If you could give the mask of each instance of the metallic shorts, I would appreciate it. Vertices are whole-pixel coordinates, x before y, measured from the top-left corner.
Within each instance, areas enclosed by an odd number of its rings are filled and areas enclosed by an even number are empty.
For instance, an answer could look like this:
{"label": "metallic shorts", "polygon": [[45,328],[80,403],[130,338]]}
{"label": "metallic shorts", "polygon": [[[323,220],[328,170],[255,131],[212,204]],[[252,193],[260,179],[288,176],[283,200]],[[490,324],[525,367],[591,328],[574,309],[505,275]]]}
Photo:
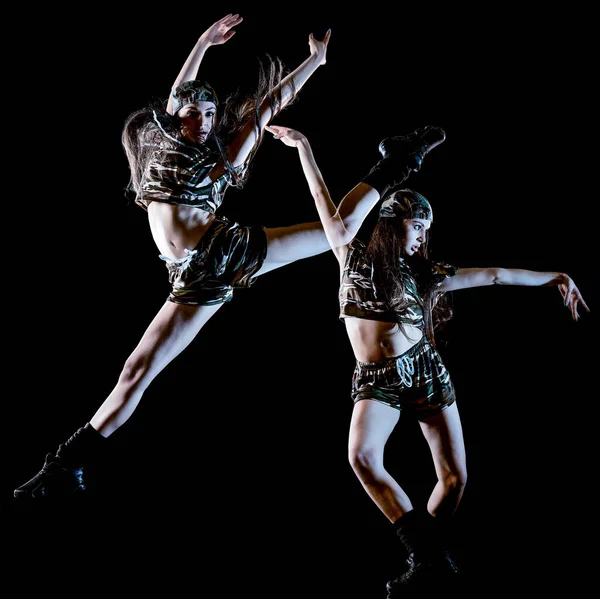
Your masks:
{"label": "metallic shorts", "polygon": [[186,250],[186,256],[176,260],[160,255],[161,259],[165,260],[172,289],[167,300],[175,303],[190,305],[213,305],[229,301],[232,297],[234,288],[248,287],[254,282],[254,277],[263,264],[267,250],[267,238],[263,226],[244,226],[217,216],[196,247],[192,250]]}
{"label": "metallic shorts", "polygon": [[404,412],[413,414],[419,419],[438,413],[451,405],[455,400],[455,391],[449,374],[437,350],[424,337],[405,353],[394,358],[373,362],[361,362],[357,361],[353,375],[351,396],[354,403],[364,399],[368,399],[380,402]]}

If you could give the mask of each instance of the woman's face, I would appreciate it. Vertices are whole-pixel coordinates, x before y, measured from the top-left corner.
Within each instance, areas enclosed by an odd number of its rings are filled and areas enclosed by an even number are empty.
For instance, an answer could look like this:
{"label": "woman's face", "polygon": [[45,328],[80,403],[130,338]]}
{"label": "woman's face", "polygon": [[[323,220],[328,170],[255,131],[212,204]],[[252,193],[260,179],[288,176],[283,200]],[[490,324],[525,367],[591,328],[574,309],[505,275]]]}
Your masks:
{"label": "woman's face", "polygon": [[177,114],[181,122],[181,131],[185,140],[194,143],[205,143],[208,136],[214,126],[217,111],[216,106],[213,102],[205,101],[200,101],[183,106]]}
{"label": "woman's face", "polygon": [[422,245],[426,242],[427,236],[427,232],[431,226],[431,221],[420,219],[403,219],[403,253],[407,256],[412,256],[418,252]]}

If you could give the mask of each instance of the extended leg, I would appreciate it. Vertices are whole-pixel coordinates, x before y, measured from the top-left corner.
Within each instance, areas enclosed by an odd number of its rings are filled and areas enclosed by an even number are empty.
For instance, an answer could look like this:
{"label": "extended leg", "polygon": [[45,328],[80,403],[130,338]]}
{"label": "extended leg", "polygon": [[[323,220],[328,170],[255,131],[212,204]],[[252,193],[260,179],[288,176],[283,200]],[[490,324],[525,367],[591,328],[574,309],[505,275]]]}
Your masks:
{"label": "extended leg", "polygon": [[102,459],[106,438],[127,420],[132,414],[149,384],[194,338],[198,332],[222,304],[214,306],[187,306],[166,302],[151,323],[139,343],[126,362],[116,385],[89,423],[79,429],[67,440],[59,446],[55,454],[48,453],[43,467],[34,477],[14,491],[15,498],[39,499],[67,497],[86,490],[85,474],[89,466]]}
{"label": "extended leg", "polygon": [[296,261],[323,253],[331,249],[321,222],[317,221],[282,227],[265,228],[268,242],[266,258],[257,275],[260,275]]}

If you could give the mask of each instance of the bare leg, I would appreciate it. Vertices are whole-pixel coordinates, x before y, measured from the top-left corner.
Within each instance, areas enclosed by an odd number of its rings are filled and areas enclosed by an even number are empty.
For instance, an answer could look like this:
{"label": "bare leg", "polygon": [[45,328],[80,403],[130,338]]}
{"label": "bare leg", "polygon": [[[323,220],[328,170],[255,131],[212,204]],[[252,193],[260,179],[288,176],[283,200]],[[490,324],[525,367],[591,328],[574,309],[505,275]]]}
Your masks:
{"label": "bare leg", "polygon": [[129,418],[137,406],[144,392],[155,377],[179,354],[187,347],[207,321],[215,314],[222,304],[214,306],[186,306],[167,301],[157,314],[145,332],[138,345],[126,361],[117,384],[90,421],[91,425],[106,438]]}
{"label": "bare leg", "polygon": [[465,452],[461,424],[456,403],[419,423],[431,452],[438,480],[428,501],[427,511],[418,508],[407,514],[394,524],[407,553],[412,557],[406,561],[408,567],[400,577],[387,583],[387,589],[392,592],[387,597],[401,595],[407,588],[420,588],[432,591],[438,588],[438,582],[444,590],[453,588],[446,586],[457,581],[459,570],[448,552],[450,534],[450,521],[461,499],[466,481]]}
{"label": "bare leg", "polygon": [[267,236],[268,243],[267,256],[257,275],[261,275],[297,260],[321,254],[331,249],[324,232],[322,223],[319,221],[283,227],[269,228],[265,229]]}
{"label": "bare leg", "polygon": [[[282,227],[266,228],[268,246],[266,258],[262,267],[257,274],[260,275],[295,261],[323,253],[331,249],[320,221]],[[362,222],[366,212],[380,199],[379,193],[372,187],[363,183],[359,183],[345,195],[339,207],[341,217],[345,219],[349,230],[358,229],[358,223]],[[354,214],[353,219],[356,223],[347,220],[349,214]],[[354,212],[354,208],[358,203],[362,208]],[[364,201],[366,197],[368,201]]]}
{"label": "bare leg", "polygon": [[435,516],[451,516],[456,510],[461,500],[467,479],[466,458],[462,427],[456,403],[453,403],[450,407],[420,423],[422,431],[431,451],[438,481],[428,501],[428,511]]}
{"label": "bare leg", "polygon": [[399,420],[400,414],[398,410],[372,400],[361,400],[355,404],[350,427],[349,444],[349,461],[354,471],[367,493],[379,508],[392,523],[413,508],[411,501],[399,485],[384,468],[384,448],[388,439]]}

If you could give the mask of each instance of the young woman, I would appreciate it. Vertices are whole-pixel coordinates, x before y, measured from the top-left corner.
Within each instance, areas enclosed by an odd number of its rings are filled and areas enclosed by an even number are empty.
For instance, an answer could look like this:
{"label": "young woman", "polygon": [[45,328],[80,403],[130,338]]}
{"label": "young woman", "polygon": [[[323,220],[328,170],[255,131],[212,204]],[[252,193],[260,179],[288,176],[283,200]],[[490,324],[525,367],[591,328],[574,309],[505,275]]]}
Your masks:
{"label": "young woman", "polygon": [[[231,300],[234,289],[249,287],[258,276],[289,263],[325,252],[330,247],[320,221],[279,228],[243,226],[217,213],[229,185],[243,186],[253,156],[262,139],[262,133],[273,116],[292,102],[299,90],[320,65],[325,64],[330,32],[320,41],[309,35],[310,56],[291,73],[282,78],[281,65],[273,60],[261,74],[258,91],[250,98],[233,96],[226,101],[222,116],[216,119],[220,106],[215,90],[207,82],[196,79],[200,61],[208,47],[225,43],[233,34],[232,28],[241,22],[241,17],[230,14],[213,24],[200,37],[175,81],[166,105],[156,104],[129,115],[123,133],[123,144],[130,164],[131,184],[136,203],[147,211],[152,235],[166,266],[172,289],[166,301],[125,363],[115,387],[88,422],[58,447],[57,452],[47,454],[43,467],[32,479],[14,490],[15,499],[66,498],[87,490],[90,467],[103,459],[107,438],[130,418],[148,386],[165,367],[187,347],[201,329],[224,303]],[[404,139],[388,138],[389,154],[376,164],[369,176],[374,185],[394,186],[407,161],[416,169],[428,148],[429,140],[416,135],[409,148]],[[309,184],[320,179],[307,142],[300,155]]]}
{"label": "young woman", "polygon": [[329,249],[320,221],[279,228],[243,226],[217,213],[229,185],[243,187],[253,157],[262,140],[264,128],[276,114],[289,105],[306,82],[326,60],[330,31],[320,41],[309,35],[309,56],[294,70],[286,76],[279,60],[269,60],[267,67],[261,67],[257,89],[248,98],[235,93],[221,105],[215,91],[206,81],[196,79],[201,61],[208,48],[226,43],[236,32],[232,29],[243,21],[238,14],[229,14],[213,24],[201,35],[174,81],[167,102],[156,102],[130,115],[125,124],[122,137],[131,172],[130,188],[137,204],[147,211],[151,233],[166,267],[172,288],[169,296],[126,361],[115,387],[89,421],[60,446],[55,454],[47,454],[42,471],[14,491],[15,498],[63,497],[86,489],[83,466],[94,462],[105,448],[105,440],[131,416],[151,382],[184,349],[225,302],[231,300],[234,289],[248,287],[260,275],[300,259],[316,255]]}
{"label": "young woman", "polygon": [[[457,580],[458,568],[447,550],[449,524],[462,498],[467,477],[465,447],[453,383],[436,348],[433,328],[450,315],[444,308],[444,293],[455,290],[494,285],[557,287],[574,320],[579,320],[579,308],[589,309],[573,280],[563,272],[541,272],[510,268],[461,268],[428,259],[428,233],[433,222],[433,209],[426,198],[411,189],[394,189],[381,184],[376,168],[335,206],[331,199],[303,135],[286,127],[271,126],[267,129],[285,144],[298,148],[302,162],[309,161],[317,177],[308,179],[328,241],[340,265],[339,310],[356,359],[351,394],[354,405],[349,434],[349,460],[358,479],[375,504],[395,528],[408,556],[401,576],[387,584],[389,597],[401,596],[408,589],[428,589]],[[402,415],[417,419],[431,453],[437,481],[425,506],[415,505],[384,465],[384,451],[387,441]],[[395,164],[399,171],[395,187],[420,165],[422,154],[417,159]],[[429,150],[445,140],[442,129],[429,127],[421,132],[421,138],[430,138]],[[385,157],[388,143],[385,139],[379,147]]]}

